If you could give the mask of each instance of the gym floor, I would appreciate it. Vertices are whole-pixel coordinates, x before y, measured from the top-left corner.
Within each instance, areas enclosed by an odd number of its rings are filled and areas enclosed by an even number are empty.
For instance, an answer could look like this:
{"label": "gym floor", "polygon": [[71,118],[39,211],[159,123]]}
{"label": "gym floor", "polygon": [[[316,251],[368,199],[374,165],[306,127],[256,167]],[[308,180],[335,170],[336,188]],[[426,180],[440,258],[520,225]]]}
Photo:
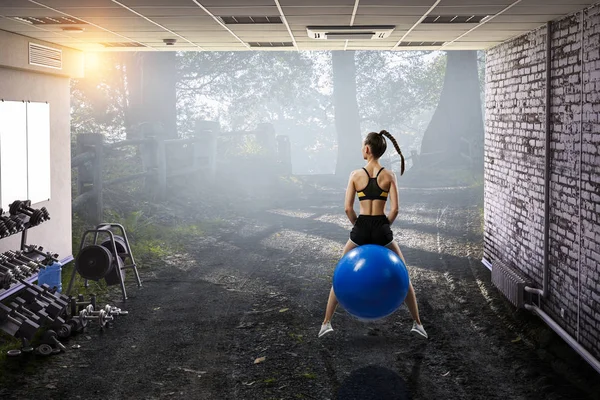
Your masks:
{"label": "gym floor", "polygon": [[[385,321],[367,324],[355,320],[339,309],[333,320],[334,333],[317,339],[334,268],[351,226],[341,211],[342,190],[318,187],[314,194],[286,200],[284,206],[228,214],[226,223],[215,227],[204,239],[189,245],[186,254],[173,254],[159,266],[141,269],[144,288],[137,290],[133,279],[128,279],[130,300],[122,308],[130,312],[104,333],[95,330],[73,337],[67,345],[80,344],[82,348],[44,359],[28,376],[20,370],[26,361],[17,360],[6,380],[12,383],[0,389],[1,399],[165,399],[409,399],[593,399],[591,382],[595,377],[586,364],[556,338],[536,318],[523,311],[516,312],[491,285],[489,273],[481,264],[481,219],[477,193],[469,189],[437,190],[400,189],[401,211],[393,230],[406,258],[419,302],[423,323],[430,337],[428,341],[410,333],[411,321],[405,306]],[[117,291],[112,302],[119,304]]]}

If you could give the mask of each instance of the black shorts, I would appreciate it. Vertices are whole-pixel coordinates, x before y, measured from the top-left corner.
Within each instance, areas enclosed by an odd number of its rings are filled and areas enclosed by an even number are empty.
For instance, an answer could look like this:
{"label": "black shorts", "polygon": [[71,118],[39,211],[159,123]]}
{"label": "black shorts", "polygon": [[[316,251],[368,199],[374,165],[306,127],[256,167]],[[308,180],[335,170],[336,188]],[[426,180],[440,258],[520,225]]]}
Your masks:
{"label": "black shorts", "polygon": [[374,244],[384,246],[389,245],[393,240],[393,234],[391,230],[389,221],[385,215],[369,216],[371,215],[359,215],[357,220],[350,234],[350,240],[355,244],[359,246],[367,244]]}

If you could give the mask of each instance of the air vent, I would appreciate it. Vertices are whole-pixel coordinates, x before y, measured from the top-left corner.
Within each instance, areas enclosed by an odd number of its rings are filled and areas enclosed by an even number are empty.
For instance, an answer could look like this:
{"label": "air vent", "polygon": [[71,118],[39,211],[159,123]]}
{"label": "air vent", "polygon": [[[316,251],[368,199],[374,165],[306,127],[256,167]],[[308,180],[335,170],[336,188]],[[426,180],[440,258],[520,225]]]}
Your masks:
{"label": "air vent", "polygon": [[35,25],[86,25],[87,23],[78,19],[71,17],[60,16],[58,17],[13,17],[15,20]]}
{"label": "air vent", "polygon": [[279,16],[220,16],[221,21],[225,24],[280,24],[283,22]]}
{"label": "air vent", "polygon": [[59,49],[52,48],[33,43],[29,43],[29,65],[41,66],[56,69],[62,69],[62,51]]}
{"label": "air vent", "polygon": [[121,48],[142,47],[147,47],[143,45],[143,44],[135,42],[106,42],[102,43],[99,43],[105,47],[110,48]]}
{"label": "air vent", "polygon": [[249,46],[252,47],[272,48],[277,47],[293,47],[293,43],[291,42],[248,42]]}
{"label": "air vent", "polygon": [[396,27],[392,25],[382,25],[380,26],[307,26],[307,32],[308,36],[313,39],[328,40],[366,40],[383,39],[388,37]]}
{"label": "air vent", "polygon": [[436,47],[444,45],[445,42],[432,42],[416,41],[412,41],[410,42],[402,42],[397,46],[400,47]]}
{"label": "air vent", "polygon": [[428,24],[477,24],[481,22],[489,16],[485,15],[471,15],[467,16],[455,15],[445,16],[427,16],[421,23]]}

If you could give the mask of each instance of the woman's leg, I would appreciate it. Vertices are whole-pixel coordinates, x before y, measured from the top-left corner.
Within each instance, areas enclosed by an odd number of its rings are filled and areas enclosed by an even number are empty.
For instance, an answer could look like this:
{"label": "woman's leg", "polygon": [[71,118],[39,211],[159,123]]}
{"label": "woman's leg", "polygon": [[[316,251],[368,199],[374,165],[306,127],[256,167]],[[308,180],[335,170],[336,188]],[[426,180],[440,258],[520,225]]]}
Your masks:
{"label": "woman's leg", "polygon": [[[416,296],[411,282],[409,282],[409,290],[407,294],[405,302],[413,319],[417,324],[422,325],[420,319],[419,313]],[[402,260],[406,266],[406,262],[400,249],[397,243],[394,241],[386,246],[396,253]]]}
{"label": "woman's leg", "polygon": [[[333,287],[331,287],[327,305],[326,310],[325,316],[323,324],[329,323],[332,318],[336,308],[338,304],[338,302],[333,290]],[[342,257],[348,252],[358,246],[350,240],[348,240],[343,250]]]}

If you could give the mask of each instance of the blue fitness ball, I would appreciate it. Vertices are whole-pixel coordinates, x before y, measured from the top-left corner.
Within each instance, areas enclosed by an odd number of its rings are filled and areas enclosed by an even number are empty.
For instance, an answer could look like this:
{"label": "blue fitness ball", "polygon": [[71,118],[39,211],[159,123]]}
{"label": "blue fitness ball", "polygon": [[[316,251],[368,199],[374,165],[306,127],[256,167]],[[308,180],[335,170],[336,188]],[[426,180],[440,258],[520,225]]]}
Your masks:
{"label": "blue fitness ball", "polygon": [[361,320],[376,320],[388,316],[398,309],[404,301],[409,289],[409,276],[406,266],[397,254],[385,247],[377,245],[362,245],[348,252],[339,261],[333,274],[333,290],[340,304],[352,315]]}

